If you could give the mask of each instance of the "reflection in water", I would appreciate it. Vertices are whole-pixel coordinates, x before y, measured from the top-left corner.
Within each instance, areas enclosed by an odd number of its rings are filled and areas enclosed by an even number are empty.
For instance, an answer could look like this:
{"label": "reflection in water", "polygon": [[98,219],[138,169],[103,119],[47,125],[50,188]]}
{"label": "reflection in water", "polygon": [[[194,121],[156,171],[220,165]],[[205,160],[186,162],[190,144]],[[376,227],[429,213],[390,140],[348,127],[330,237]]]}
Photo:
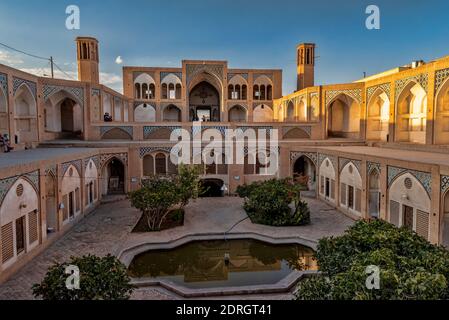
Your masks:
{"label": "reflection in water", "polygon": [[278,282],[293,270],[316,270],[317,266],[313,256],[313,250],[307,247],[296,244],[274,245],[255,240],[244,239],[244,240],[195,241],[171,250],[152,250],[136,256],[129,266],[129,276],[137,278],[151,278],[168,280],[180,285],[192,288],[200,288],[255,285],[264,284],[273,284]]}

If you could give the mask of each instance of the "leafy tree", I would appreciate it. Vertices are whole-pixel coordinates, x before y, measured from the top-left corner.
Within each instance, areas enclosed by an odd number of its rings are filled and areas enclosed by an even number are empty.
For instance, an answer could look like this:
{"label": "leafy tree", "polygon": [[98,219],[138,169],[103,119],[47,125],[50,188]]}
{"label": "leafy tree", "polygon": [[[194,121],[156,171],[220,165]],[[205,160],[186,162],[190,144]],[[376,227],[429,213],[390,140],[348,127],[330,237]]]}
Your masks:
{"label": "leafy tree", "polygon": [[152,231],[160,230],[162,223],[164,222],[172,207],[178,204],[182,201],[182,194],[179,193],[179,189],[176,183],[171,179],[158,177],[154,177],[147,180],[142,181],[142,187],[138,190],[129,193],[129,196],[132,206],[140,210],[147,222],[148,228]]}
{"label": "leafy tree", "polygon": [[182,209],[188,204],[191,199],[195,199],[199,197],[203,193],[203,189],[200,182],[200,167],[193,165],[188,165],[180,164],[178,167],[178,174],[175,178],[175,183],[176,183],[181,200],[180,205],[180,209]]}
{"label": "leafy tree", "polygon": [[[325,299],[346,300],[370,300],[379,299],[383,300],[392,299],[404,300],[449,299],[449,252],[442,247],[433,245],[418,235],[404,228],[397,228],[393,225],[381,220],[360,221],[346,231],[343,236],[320,239],[316,254],[316,258],[322,275],[301,281],[298,287],[297,298],[305,300],[321,300]],[[375,266],[379,268],[380,289],[370,289],[365,285],[368,275],[366,271],[368,266]]]}
{"label": "leafy tree", "polygon": [[[81,257],[72,257],[69,262],[61,263],[56,263],[50,267],[41,283],[32,285],[33,294],[37,298],[41,297],[45,300],[128,300],[134,288],[130,283],[126,268],[116,257],[109,255],[102,257],[88,255]],[[67,288],[66,281],[69,275],[65,273],[66,269],[70,265],[78,267],[80,272],[79,282],[80,288],[71,290]]]}
{"label": "leafy tree", "polygon": [[310,223],[310,212],[306,202],[301,201],[300,194],[301,190],[304,190],[302,186],[293,182],[291,179],[273,179],[265,181],[253,183],[249,185],[245,185],[238,188],[237,192],[241,197],[245,198],[244,208],[247,213],[253,222],[263,224],[277,226],[295,226]]}

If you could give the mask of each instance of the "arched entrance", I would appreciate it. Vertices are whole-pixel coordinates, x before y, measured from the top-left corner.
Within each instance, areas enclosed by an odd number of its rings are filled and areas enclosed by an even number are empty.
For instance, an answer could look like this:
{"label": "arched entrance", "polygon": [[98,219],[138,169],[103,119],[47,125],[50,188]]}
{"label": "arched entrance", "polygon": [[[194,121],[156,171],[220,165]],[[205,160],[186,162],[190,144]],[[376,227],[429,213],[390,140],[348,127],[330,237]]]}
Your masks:
{"label": "arched entrance", "polygon": [[388,136],[389,130],[389,126],[390,104],[388,95],[384,91],[379,89],[375,93],[369,102],[367,107],[368,111],[367,128],[366,134],[367,140],[386,141]]}
{"label": "arched entrance", "polygon": [[356,138],[356,139],[360,137],[360,107],[358,103],[352,98],[344,94],[340,94],[329,106],[328,113],[328,136],[331,137]]}
{"label": "arched entrance", "polygon": [[389,200],[389,221],[393,224],[399,227],[403,227],[416,232],[427,240],[429,236],[430,218],[431,200],[426,190],[419,180],[410,173],[404,173],[395,179],[389,188],[388,196]]}
{"label": "arched entrance", "polygon": [[46,132],[56,133],[55,137],[61,139],[77,139],[81,138],[83,129],[83,114],[81,106],[70,93],[62,90],[49,97],[44,106],[44,126]]}
{"label": "arched entrance", "polygon": [[57,191],[57,185],[55,177],[50,173],[48,173],[45,178],[45,184],[46,192],[45,196],[46,206],[46,219],[47,233],[53,233],[58,231],[57,199],[56,195]]}
{"label": "arched entrance", "polygon": [[449,119],[449,77],[440,88],[437,93],[436,97],[435,116],[434,139],[434,144],[449,144],[449,124],[447,120]]}
{"label": "arched entrance", "polygon": [[224,192],[223,188],[224,184],[223,180],[217,179],[202,179],[201,182],[202,186],[206,191],[200,196],[203,197],[222,197],[224,196]]}
{"label": "arched entrance", "polygon": [[229,122],[246,122],[247,120],[247,113],[245,108],[239,105],[236,105],[229,109],[229,113],[228,118],[229,118]]}
{"label": "arched entrance", "polygon": [[14,99],[14,109],[15,131],[15,137],[16,143],[27,143],[37,141],[37,119],[36,121],[37,107],[35,98],[28,85],[22,84],[16,92]]}
{"label": "arched entrance", "polygon": [[182,120],[182,114],[180,109],[176,106],[172,104],[167,106],[166,106],[163,111],[163,121],[172,122],[181,122]]}
{"label": "arched entrance", "polygon": [[108,195],[125,194],[125,167],[121,161],[114,157],[109,160],[107,164],[105,164],[102,171],[103,186],[102,195]]}
{"label": "arched entrance", "polygon": [[380,202],[381,196],[380,189],[381,191],[380,182],[380,176],[379,172],[375,169],[370,172],[369,179],[369,186],[368,203],[369,213],[370,217],[377,218],[381,217],[380,216]]}
{"label": "arched entrance", "polygon": [[213,85],[206,81],[202,81],[195,86],[190,92],[189,97],[189,115],[190,121],[220,121],[220,95],[217,89]]}
{"label": "arched entrance", "polygon": [[307,186],[310,191],[316,191],[316,168],[314,163],[309,158],[305,156],[301,156],[294,162],[293,167],[293,175],[294,179]]}
{"label": "arched entrance", "polygon": [[443,235],[442,244],[447,247],[449,247],[449,190],[445,195],[443,203],[443,214],[444,212],[443,221]]}
{"label": "arched entrance", "polygon": [[426,138],[426,130],[427,108],[427,93],[420,84],[411,81],[403,90],[400,94],[397,102],[396,127],[396,131],[395,140],[398,142],[408,142],[425,144]]}

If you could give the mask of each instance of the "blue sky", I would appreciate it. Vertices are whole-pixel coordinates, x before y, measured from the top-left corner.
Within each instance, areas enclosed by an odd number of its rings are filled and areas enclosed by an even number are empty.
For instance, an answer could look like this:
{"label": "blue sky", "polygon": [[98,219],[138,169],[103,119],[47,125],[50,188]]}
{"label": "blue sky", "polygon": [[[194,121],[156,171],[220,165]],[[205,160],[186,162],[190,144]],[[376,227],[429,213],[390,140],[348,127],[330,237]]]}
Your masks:
{"label": "blue sky", "polygon": [[[283,68],[283,87],[285,95],[295,89],[295,46],[301,42],[315,42],[317,46],[316,84],[326,84],[352,81],[361,78],[363,73],[371,74],[405,64],[417,59],[432,60],[449,54],[449,21],[446,16],[449,11],[449,1],[425,1],[403,0],[386,1],[342,0],[338,1],[266,0],[157,0],[101,1],[97,0],[65,1],[57,0],[23,1],[1,0],[0,5],[0,41],[16,48],[42,56],[53,56],[58,65],[72,77],[76,77],[76,55],[74,38],[79,35],[87,35],[99,38],[102,78],[104,83],[121,91],[121,66],[115,63],[116,57],[121,55],[124,65],[163,66],[180,67],[182,59],[211,59],[228,60],[230,68]],[[20,55],[0,47],[0,63],[8,64],[38,74],[48,73],[46,62]],[[379,6],[381,13],[381,30],[367,30],[365,26],[365,9],[370,3]],[[65,28],[66,8],[70,4],[79,5],[81,12],[81,30],[70,31]]]}

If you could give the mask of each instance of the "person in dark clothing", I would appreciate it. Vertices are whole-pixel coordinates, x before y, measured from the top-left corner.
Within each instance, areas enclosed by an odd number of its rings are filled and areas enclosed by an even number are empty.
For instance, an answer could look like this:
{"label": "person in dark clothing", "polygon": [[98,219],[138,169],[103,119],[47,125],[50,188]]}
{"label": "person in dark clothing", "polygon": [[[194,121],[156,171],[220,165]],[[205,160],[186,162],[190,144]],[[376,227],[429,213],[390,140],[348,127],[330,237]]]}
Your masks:
{"label": "person in dark clothing", "polygon": [[0,146],[2,146],[5,153],[7,153],[14,149],[15,148],[11,147],[10,141],[8,135],[6,134],[5,133],[2,137],[0,134]]}

